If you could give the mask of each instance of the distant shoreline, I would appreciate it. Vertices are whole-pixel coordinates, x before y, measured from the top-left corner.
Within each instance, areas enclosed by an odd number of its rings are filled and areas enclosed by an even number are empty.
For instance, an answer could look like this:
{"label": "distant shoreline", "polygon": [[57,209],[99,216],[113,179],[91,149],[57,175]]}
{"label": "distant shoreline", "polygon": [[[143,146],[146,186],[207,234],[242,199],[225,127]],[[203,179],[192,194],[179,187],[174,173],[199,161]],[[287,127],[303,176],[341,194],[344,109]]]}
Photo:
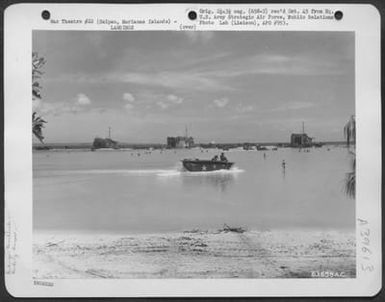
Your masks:
{"label": "distant shoreline", "polygon": [[[286,148],[290,147],[290,144],[286,142],[267,142],[261,143],[247,142],[242,143],[198,143],[193,147],[204,148],[237,148],[245,146],[243,145],[256,146],[273,146]],[[39,143],[33,143],[33,150],[61,149],[92,149],[92,143],[47,143],[43,144]],[[147,149],[151,148],[156,149],[167,149],[167,145],[158,143],[119,143],[119,148],[126,149]],[[326,141],[324,142],[319,142],[323,145],[346,145],[346,141]]]}

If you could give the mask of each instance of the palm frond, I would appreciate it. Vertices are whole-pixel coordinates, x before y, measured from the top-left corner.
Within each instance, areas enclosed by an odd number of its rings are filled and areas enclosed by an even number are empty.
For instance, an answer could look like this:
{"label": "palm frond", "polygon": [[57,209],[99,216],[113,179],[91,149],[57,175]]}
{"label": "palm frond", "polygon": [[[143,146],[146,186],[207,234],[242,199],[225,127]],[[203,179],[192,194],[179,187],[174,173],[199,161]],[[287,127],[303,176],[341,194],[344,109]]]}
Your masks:
{"label": "palm frond", "polygon": [[39,78],[40,79],[43,72],[41,69],[46,62],[46,61],[43,57],[39,57],[38,53],[33,51],[32,56],[32,92],[33,100],[36,99],[41,99],[41,90],[42,88],[39,82]]}
{"label": "palm frond", "polygon": [[349,149],[350,143],[355,142],[356,138],[356,126],[355,117],[356,116],[352,115],[349,120],[344,127],[344,135],[347,141],[348,150],[349,152],[352,156],[351,168],[351,172],[346,173],[345,182],[345,193],[351,198],[355,198],[356,192],[356,156],[355,152],[354,152]]}
{"label": "palm frond", "polygon": [[[44,58],[39,56],[37,52],[33,52],[32,55],[32,100],[41,99],[41,93],[42,87],[39,81],[43,72],[41,69],[46,62]],[[44,124],[47,123],[44,119],[38,116],[36,112],[33,112],[32,117],[32,132],[35,137],[42,143],[44,143],[44,139],[43,132]]]}
{"label": "palm frond", "polygon": [[350,172],[346,174],[345,185],[345,193],[351,198],[355,198],[356,191],[356,187],[355,185],[356,181],[356,177],[355,172]]}
{"label": "palm frond", "polygon": [[354,152],[350,152],[351,155],[353,156],[351,162],[351,172],[346,173],[345,180],[345,192],[347,196],[354,199],[356,194],[356,157]]}
{"label": "palm frond", "polygon": [[344,135],[347,140],[347,144],[349,147],[350,143],[355,142],[356,134],[356,126],[355,117],[356,116],[352,115],[349,120],[344,127]]}
{"label": "palm frond", "polygon": [[32,131],[35,137],[42,143],[44,143],[44,138],[42,129],[44,128],[44,124],[47,123],[44,119],[38,116],[36,112],[33,112],[32,117]]}
{"label": "palm frond", "polygon": [[34,82],[32,85],[32,91],[33,99],[41,99],[41,90],[42,88],[38,82]]}

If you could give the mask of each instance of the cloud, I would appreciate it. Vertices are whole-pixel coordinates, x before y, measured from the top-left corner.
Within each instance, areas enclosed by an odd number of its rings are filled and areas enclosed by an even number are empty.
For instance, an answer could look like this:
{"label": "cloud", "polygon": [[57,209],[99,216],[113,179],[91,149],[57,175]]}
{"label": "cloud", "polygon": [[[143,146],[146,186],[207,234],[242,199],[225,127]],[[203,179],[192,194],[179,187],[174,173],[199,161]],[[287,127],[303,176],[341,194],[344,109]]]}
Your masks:
{"label": "cloud", "polygon": [[163,95],[163,99],[159,101],[156,102],[156,103],[160,108],[165,109],[169,108],[169,107],[178,105],[182,104],[184,99],[183,98],[173,94],[170,94],[165,97]]}
{"label": "cloud", "polygon": [[254,107],[251,105],[244,106],[244,105],[239,104],[236,108],[237,111],[241,113],[243,113],[250,112],[254,110]]}
{"label": "cloud", "polygon": [[183,102],[183,98],[177,96],[175,95],[171,94],[167,96],[167,100],[175,104],[181,104]]}
{"label": "cloud", "polygon": [[224,84],[216,78],[216,74],[213,75],[208,72],[199,72],[187,71],[184,69],[179,71],[140,72],[124,72],[116,71],[108,73],[98,74],[63,74],[54,78],[52,77],[46,81],[58,83],[97,84],[126,83],[142,85],[153,87],[161,87],[170,89],[187,90],[213,91],[222,90],[228,90],[233,89]]}
{"label": "cloud", "polygon": [[127,101],[127,102],[131,103],[135,101],[135,97],[130,93],[127,92],[123,94],[123,100]]}
{"label": "cloud", "polygon": [[79,93],[76,98],[76,104],[81,106],[90,105],[91,103],[91,101],[88,96],[83,93]]}
{"label": "cloud", "polygon": [[76,97],[66,102],[52,102],[48,103],[40,100],[35,100],[33,104],[33,110],[38,112],[43,115],[52,115],[57,116],[62,114],[69,113],[76,114],[76,113],[85,111],[88,106],[92,103],[88,96],[83,93],[78,93]]}
{"label": "cloud", "polygon": [[225,52],[218,52],[211,55],[202,56],[191,58],[188,60],[183,61],[179,66],[180,69],[185,69],[189,68],[190,69],[203,67],[207,67],[208,64],[213,65],[218,64],[218,62],[225,62],[233,57],[233,53],[227,51]]}
{"label": "cloud", "polygon": [[[297,54],[290,55],[276,54],[262,54],[247,56],[232,56],[228,53],[221,53],[216,56],[203,57],[197,60],[186,60],[186,64],[179,65],[175,70],[167,70],[161,69],[150,72],[145,72],[141,70],[128,72],[118,71],[112,71],[108,73],[88,74],[62,74],[54,78],[47,79],[49,81],[62,83],[69,82],[96,84],[126,83],[147,86],[153,88],[159,87],[177,90],[190,91],[194,90],[201,91],[232,91],[236,90],[234,78],[257,75],[300,76],[341,75],[351,72],[346,66],[350,64],[341,64],[340,59],[332,56],[327,58],[308,54],[307,55]],[[186,35],[205,35],[199,32],[186,32]],[[128,93],[127,98],[131,98],[132,94]],[[221,60],[219,64],[217,60]]]}
{"label": "cloud", "polygon": [[196,72],[187,72],[185,70],[181,71],[171,72],[145,73],[136,72],[121,74],[111,74],[106,77],[111,82],[120,82],[137,84],[151,86],[158,86],[167,88],[178,89],[184,89],[211,90],[226,89],[226,86],[223,85],[215,79],[202,73]]}
{"label": "cloud", "polygon": [[226,106],[229,102],[229,99],[224,97],[225,98],[216,99],[212,102],[214,103],[216,107],[222,108]]}
{"label": "cloud", "polygon": [[341,75],[347,73],[346,68],[341,68],[341,64],[332,58],[321,58],[316,56],[304,55],[291,55],[291,56],[275,54],[261,54],[247,57],[242,57],[234,61],[229,61],[227,66],[222,64],[220,69],[212,70],[209,74],[218,78],[246,76],[251,75],[291,75],[302,76],[325,75]]}
{"label": "cloud", "polygon": [[56,102],[49,103],[43,102],[39,103],[39,107],[34,109],[35,110],[40,114],[45,115],[52,115],[57,116],[66,113],[76,113],[83,110],[82,106],[76,103]]}
{"label": "cloud", "polygon": [[185,34],[191,43],[202,42],[204,43],[209,41],[210,40],[214,37],[214,32],[212,31],[184,31],[183,33]]}
{"label": "cloud", "polygon": [[134,107],[134,105],[130,103],[128,103],[124,105],[124,108],[128,110],[132,110]]}
{"label": "cloud", "polygon": [[296,101],[292,102],[288,102],[284,104],[277,107],[273,108],[267,111],[282,111],[295,110],[299,110],[308,108],[315,107],[315,104],[310,102],[301,102]]}
{"label": "cloud", "polygon": [[162,101],[158,101],[156,104],[161,108],[164,109],[166,109],[171,105],[167,103]]}

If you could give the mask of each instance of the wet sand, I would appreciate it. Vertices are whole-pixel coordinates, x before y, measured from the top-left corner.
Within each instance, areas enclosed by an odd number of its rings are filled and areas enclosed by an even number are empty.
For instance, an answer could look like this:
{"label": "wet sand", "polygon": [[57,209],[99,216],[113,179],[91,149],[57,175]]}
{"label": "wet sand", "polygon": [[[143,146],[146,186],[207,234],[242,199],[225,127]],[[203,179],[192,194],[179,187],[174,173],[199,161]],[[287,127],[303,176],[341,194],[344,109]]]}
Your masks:
{"label": "wet sand", "polygon": [[42,279],[61,278],[300,278],[323,277],[328,273],[344,278],[355,278],[355,232],[341,231],[261,231],[251,230],[244,233],[194,230],[177,233],[119,235],[74,234],[70,235],[47,233],[35,233],[33,249],[34,264],[33,277]]}

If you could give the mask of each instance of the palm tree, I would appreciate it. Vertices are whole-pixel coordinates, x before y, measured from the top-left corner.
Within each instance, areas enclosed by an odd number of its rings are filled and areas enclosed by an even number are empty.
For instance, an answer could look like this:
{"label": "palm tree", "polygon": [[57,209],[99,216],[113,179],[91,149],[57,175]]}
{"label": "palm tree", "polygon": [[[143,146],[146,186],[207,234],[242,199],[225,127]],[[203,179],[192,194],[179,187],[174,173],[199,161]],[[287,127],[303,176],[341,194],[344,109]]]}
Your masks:
{"label": "palm tree", "polygon": [[[43,73],[41,70],[46,61],[43,57],[39,57],[37,53],[33,51],[32,56],[32,100],[34,101],[41,98],[41,90],[42,88],[39,82],[40,78]],[[35,137],[43,144],[44,137],[42,134],[44,126],[45,120],[38,116],[36,112],[33,112],[32,117],[32,132]]]}
{"label": "palm tree", "polygon": [[353,155],[351,166],[351,172],[346,173],[345,186],[345,191],[347,195],[351,198],[355,198],[356,190],[356,156],[355,152],[350,149],[351,143],[355,142],[356,136],[356,126],[355,117],[353,114],[346,124],[344,128],[344,135],[347,140],[347,145],[349,153]]}
{"label": "palm tree", "polygon": [[42,143],[43,143],[44,137],[42,133],[42,128],[44,128],[44,123],[46,123],[46,121],[40,117],[39,116],[38,117],[36,112],[33,112],[32,119],[32,131],[35,137]]}
{"label": "palm tree", "polygon": [[349,120],[344,127],[344,135],[347,140],[347,144],[349,148],[350,144],[350,143],[355,142],[356,132],[356,126],[355,117],[356,116],[352,115]]}

